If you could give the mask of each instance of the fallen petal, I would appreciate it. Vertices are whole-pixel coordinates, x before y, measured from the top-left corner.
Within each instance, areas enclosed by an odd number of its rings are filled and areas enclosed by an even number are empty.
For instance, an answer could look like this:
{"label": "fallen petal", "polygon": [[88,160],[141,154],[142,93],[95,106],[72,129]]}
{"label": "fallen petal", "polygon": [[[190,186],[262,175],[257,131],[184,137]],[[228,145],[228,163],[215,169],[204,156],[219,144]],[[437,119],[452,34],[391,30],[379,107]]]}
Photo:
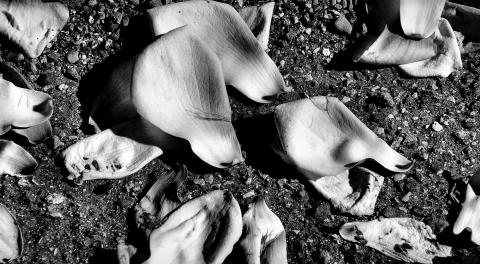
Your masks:
{"label": "fallen petal", "polygon": [[30,0],[28,1],[0,1],[0,8],[1,13],[0,18],[0,34],[5,36],[20,47],[29,57],[34,58],[38,57],[43,51],[46,46],[58,33],[66,23],[69,17],[69,13],[67,7],[61,3],[55,2],[50,2],[44,3],[39,0]]}
{"label": "fallen petal", "polygon": [[160,131],[152,126],[147,127],[141,118],[133,121],[123,123],[111,129],[108,129],[82,140],[67,148],[62,154],[65,166],[75,180],[80,182],[84,180],[105,179],[116,179],[125,177],[138,171],[151,161],[163,153],[161,149],[155,146],[156,141],[162,141],[162,135],[156,133]]}
{"label": "fallen petal", "polygon": [[266,263],[287,264],[286,237],[284,228],[280,220],[267,206],[264,199],[260,198],[255,201],[255,203],[250,205],[250,209],[243,215],[243,228],[244,232],[240,241],[239,244],[242,250],[243,263],[249,264]]}
{"label": "fallen petal", "polygon": [[22,236],[21,231],[15,218],[4,205],[0,203],[0,263],[6,263],[11,260],[15,259],[21,255],[23,248],[23,240]]}
{"label": "fallen petal", "polygon": [[455,31],[459,31],[468,38],[474,41],[480,41],[480,32],[477,25],[480,23],[480,9],[472,7],[450,2],[446,2],[442,15],[442,16],[448,20],[452,27]]}
{"label": "fallen petal", "polygon": [[187,176],[187,170],[185,166],[181,166],[179,169],[173,170],[166,174],[161,176],[154,184],[136,206],[135,209],[136,225],[145,230],[148,236],[151,232],[151,231],[147,223],[152,222],[156,219],[162,219],[172,211],[180,206],[181,202],[177,194],[178,187],[180,186]]}
{"label": "fallen petal", "polygon": [[20,88],[0,77],[0,103],[2,106],[2,111],[0,111],[0,135],[8,131],[12,126],[24,128],[41,124],[49,119],[53,112],[52,100],[50,96],[44,93],[32,90]]}
{"label": "fallen petal", "polygon": [[371,158],[388,170],[395,172],[407,171],[412,167],[413,163],[395,151],[369,129],[336,98],[331,97],[317,96],[280,105],[276,107],[274,116],[278,134],[280,140],[284,158],[291,163],[309,179],[314,181],[324,176],[338,175],[346,170],[364,162]]}
{"label": "fallen petal", "polygon": [[480,197],[479,195],[480,191],[480,169],[470,178],[466,191],[465,200],[462,206],[459,216],[458,216],[453,228],[453,234],[460,234],[463,230],[468,229],[471,233],[471,241],[480,246]]}
{"label": "fallen petal", "polygon": [[429,226],[410,218],[386,218],[365,222],[354,222],[343,225],[340,230],[340,235],[346,240],[367,245],[381,252],[386,255],[395,259],[407,262],[414,262],[430,264],[435,257],[449,257],[451,254],[451,247],[441,245],[436,241],[436,237]]}
{"label": "fallen petal", "polygon": [[229,5],[212,1],[201,0],[197,1],[189,1],[160,6],[147,11],[152,21],[154,34],[158,36],[188,24],[201,40],[206,43],[207,47],[213,50],[220,60],[223,71],[224,81],[227,85],[232,85],[248,97],[256,102],[265,103],[271,101],[273,96],[286,90],[282,76],[274,63],[261,46],[239,14]]}
{"label": "fallen petal", "polygon": [[355,52],[353,59],[354,62],[359,62],[378,65],[397,65],[410,63],[424,60],[435,56],[436,52],[436,46],[433,37],[417,40],[407,39],[391,31],[388,26],[386,26],[380,36],[376,37],[369,36],[364,42],[362,42]]}
{"label": "fallen petal", "polygon": [[234,245],[240,237],[242,232],[242,224],[240,207],[235,199],[229,192],[217,190],[187,202],[167,216],[164,220],[162,225],[151,233],[150,239],[150,248],[151,256],[144,264],[164,263],[166,264],[175,263],[222,263],[232,250]]}
{"label": "fallen petal", "polygon": [[325,176],[315,181],[311,180],[314,187],[326,198],[331,201],[334,207],[342,212],[360,216],[373,214],[377,198],[383,185],[384,177],[363,168],[357,167],[334,176]]}
{"label": "fallen petal", "polygon": [[454,71],[462,68],[461,54],[460,51],[455,34],[448,21],[442,18],[438,21],[438,26],[434,34],[434,41],[437,46],[437,54],[431,58],[421,61],[400,65],[399,68],[407,74],[416,77],[432,77],[436,76],[443,77],[447,77]]}
{"label": "fallen petal", "polygon": [[35,160],[28,152],[18,145],[11,141],[5,140],[0,139],[0,175],[5,174],[16,176],[21,176],[31,174],[37,166],[37,162]]}
{"label": "fallen petal", "polygon": [[213,166],[221,168],[238,163],[243,160],[240,147],[231,122],[231,111],[219,61],[213,52],[199,39],[191,32],[189,26],[173,30],[152,43],[139,55],[133,72],[132,89],[132,101],[140,115],[159,128],[171,135],[185,139],[189,141],[193,152],[204,161]]}
{"label": "fallen petal", "polygon": [[274,10],[275,2],[268,2],[268,3],[258,6],[245,7],[239,10],[239,14],[249,27],[251,31],[257,39],[261,46],[264,50],[268,49],[268,44],[270,33],[271,22]]}
{"label": "fallen petal", "polygon": [[438,25],[438,21],[442,13],[446,0],[400,0],[400,19],[402,28],[405,35],[414,38],[425,38],[430,36],[436,29]]}

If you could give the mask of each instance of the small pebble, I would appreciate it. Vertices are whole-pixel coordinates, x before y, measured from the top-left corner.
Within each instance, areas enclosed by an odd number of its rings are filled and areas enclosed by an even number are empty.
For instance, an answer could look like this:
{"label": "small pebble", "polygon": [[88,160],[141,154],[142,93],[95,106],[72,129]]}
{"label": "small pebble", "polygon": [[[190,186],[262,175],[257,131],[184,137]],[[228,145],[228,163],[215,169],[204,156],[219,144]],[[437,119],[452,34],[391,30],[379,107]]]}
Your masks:
{"label": "small pebble", "polygon": [[255,192],[253,189],[252,191],[245,193],[242,197],[245,199],[251,198],[251,197],[255,196]]}
{"label": "small pebble", "polygon": [[412,194],[411,192],[408,192],[402,199],[403,202],[409,202]]}
{"label": "small pebble", "polygon": [[66,199],[62,194],[56,193],[52,193],[54,194],[51,194],[46,197],[46,201],[50,204],[56,205],[59,204],[63,203]]}
{"label": "small pebble", "polygon": [[200,179],[198,178],[193,180],[194,184],[202,186],[205,185],[205,181],[204,179]]}
{"label": "small pebble", "polygon": [[322,52],[323,56],[329,57],[331,54],[330,50],[327,48],[323,48]]}
{"label": "small pebble", "polygon": [[436,121],[431,125],[433,126],[431,126],[434,131],[439,132],[443,130],[443,126],[437,122]]}
{"label": "small pebble", "polygon": [[344,34],[349,35],[351,34],[352,30],[352,26],[348,20],[344,16],[340,14],[336,20],[335,22],[335,26],[338,31]]}
{"label": "small pebble", "polygon": [[72,63],[73,64],[77,62],[78,62],[79,58],[79,54],[78,51],[70,51],[69,53],[68,51],[67,58],[68,62]]}

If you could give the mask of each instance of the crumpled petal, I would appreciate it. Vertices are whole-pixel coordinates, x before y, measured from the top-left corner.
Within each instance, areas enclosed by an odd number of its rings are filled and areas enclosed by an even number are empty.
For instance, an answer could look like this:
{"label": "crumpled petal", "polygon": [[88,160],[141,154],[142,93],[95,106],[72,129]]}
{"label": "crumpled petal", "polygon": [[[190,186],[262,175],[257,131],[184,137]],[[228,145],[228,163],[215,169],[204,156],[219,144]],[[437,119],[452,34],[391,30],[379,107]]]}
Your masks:
{"label": "crumpled petal", "polygon": [[438,21],[438,26],[434,34],[434,41],[437,46],[437,54],[431,58],[421,61],[400,65],[399,68],[407,74],[416,77],[434,77],[432,76],[446,77],[456,70],[462,68],[462,64],[460,51],[455,34],[448,21],[442,18]]}
{"label": "crumpled petal", "polygon": [[250,205],[250,209],[243,215],[243,234],[239,244],[242,250],[242,263],[250,264],[265,263],[286,264],[287,262],[286,239],[285,230],[280,220],[267,206],[264,199],[260,198]]}
{"label": "crumpled petal", "polygon": [[74,144],[61,153],[65,166],[70,173],[70,177],[80,183],[84,180],[105,179],[116,179],[128,176],[138,171],[151,161],[163,153],[159,147],[155,146],[156,140],[162,141],[162,135],[160,130],[153,126],[148,126],[141,118],[123,123],[111,129],[108,129],[89,137]]}
{"label": "crumpled petal", "polygon": [[471,185],[468,183],[467,187],[465,200],[462,206],[459,216],[457,218],[453,228],[453,234],[460,234],[463,230],[467,229],[471,231],[471,241],[480,246],[480,196],[475,193]]}
{"label": "crumpled petal", "polygon": [[27,1],[0,1],[0,34],[5,36],[20,47],[29,57],[34,58],[38,57],[43,51],[46,46],[58,33],[66,23],[69,17],[69,13],[67,8],[64,4],[57,2],[50,2],[44,3],[39,0],[31,0]]}
{"label": "crumpled petal", "polygon": [[0,263],[7,263],[11,260],[15,259],[22,254],[23,246],[23,239],[21,231],[15,218],[4,205],[0,203]]}
{"label": "crumpled petal", "polygon": [[326,176],[311,182],[316,189],[318,191],[333,204],[333,206],[342,212],[360,216],[373,214],[377,199],[384,181],[384,177],[364,168],[357,167],[355,168],[344,172],[334,176]]}
{"label": "crumpled petal", "polygon": [[456,31],[460,31],[464,35],[471,40],[476,41],[480,41],[480,31],[478,30],[478,26],[480,22],[480,9],[451,2],[446,2],[442,15],[442,16],[448,20],[452,27]]}
{"label": "crumpled petal", "polygon": [[274,115],[278,134],[282,146],[281,154],[287,162],[291,163],[310,180],[314,181],[324,176],[331,176],[343,173],[348,169],[360,164],[369,159],[373,159],[384,168],[393,172],[403,172],[409,170],[414,164],[394,150],[385,142],[379,138],[336,98],[331,97],[317,96],[283,104],[276,107]]}
{"label": "crumpled petal", "polygon": [[156,36],[164,34],[176,28],[189,25],[195,33],[218,57],[222,66],[225,84],[233,86],[248,97],[256,102],[265,103],[271,101],[272,97],[286,90],[282,76],[274,63],[266,53],[241,17],[231,6],[213,1],[199,0],[197,1],[188,1],[161,6],[148,10],[152,23],[153,31]]}
{"label": "crumpled petal", "polygon": [[385,26],[383,32],[377,37],[369,36],[365,41],[361,42],[359,47],[357,48],[353,57],[353,62],[358,62],[377,65],[397,65],[410,63],[425,60],[435,56],[437,52],[433,37],[418,40],[408,39],[399,34],[392,32],[389,26]]}
{"label": "crumpled petal", "polygon": [[16,176],[21,176],[31,174],[38,164],[32,156],[28,152],[18,145],[11,141],[0,139],[0,175],[5,174]]}
{"label": "crumpled petal", "polygon": [[161,226],[154,230],[150,236],[150,249],[151,255],[146,263],[162,263],[166,264],[175,263],[222,263],[231,252],[234,245],[240,237],[242,232],[242,224],[240,208],[237,201],[229,192],[217,190],[187,202],[167,216],[164,220]]}
{"label": "crumpled petal", "polygon": [[400,20],[403,31],[406,36],[417,38],[425,38],[430,36],[436,30],[440,16],[441,16],[446,0],[400,0]]}
{"label": "crumpled petal", "polygon": [[52,100],[50,96],[44,93],[32,90],[20,88],[0,77],[0,104],[2,107],[2,111],[0,111],[0,135],[8,131],[12,126],[25,128],[41,124],[49,119],[53,112]]}
{"label": "crumpled petal", "polygon": [[239,10],[239,14],[249,27],[252,32],[257,39],[260,45],[264,50],[268,49],[268,44],[270,33],[271,22],[274,10],[275,2],[269,2],[259,6],[255,6],[245,7]]}
{"label": "crumpled petal", "polygon": [[340,235],[346,240],[367,245],[381,252],[386,255],[395,259],[407,262],[414,262],[431,264],[434,257],[449,257],[451,254],[451,247],[441,245],[436,241],[436,237],[429,226],[410,218],[386,218],[365,222],[354,222],[343,225],[340,230]]}
{"label": "crumpled petal", "polygon": [[189,141],[193,152],[204,161],[213,166],[223,168],[243,161],[240,147],[231,122],[231,111],[219,61],[213,52],[199,39],[192,32],[188,25],[174,30],[166,34],[149,45],[138,57],[133,71],[132,88],[132,101],[140,115],[159,128],[171,135],[185,139]]}

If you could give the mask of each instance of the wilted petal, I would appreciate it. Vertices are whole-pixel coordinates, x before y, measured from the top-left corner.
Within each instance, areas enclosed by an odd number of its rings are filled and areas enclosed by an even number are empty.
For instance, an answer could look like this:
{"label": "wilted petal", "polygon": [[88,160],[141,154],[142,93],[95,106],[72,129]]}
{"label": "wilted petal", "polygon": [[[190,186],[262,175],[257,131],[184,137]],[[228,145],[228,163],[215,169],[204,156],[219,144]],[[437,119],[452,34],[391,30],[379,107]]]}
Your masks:
{"label": "wilted petal", "polygon": [[184,264],[193,263],[222,263],[232,250],[234,245],[241,236],[242,228],[241,212],[238,203],[230,193],[225,191],[215,191],[194,199],[184,204],[165,218],[163,224],[152,232],[149,239],[151,256],[145,263],[147,264],[162,263],[167,264],[180,263]]}
{"label": "wilted petal", "polygon": [[108,129],[82,140],[67,148],[62,154],[65,166],[75,180],[80,182],[84,180],[103,179],[116,179],[128,176],[138,171],[151,161],[163,153],[161,149],[155,146],[156,141],[162,141],[161,131],[152,126],[145,126],[144,120],[139,119],[121,124],[111,129]]}
{"label": "wilted petal", "polygon": [[214,51],[220,60],[222,66],[225,83],[235,87],[252,100],[262,103],[270,102],[272,97],[285,90],[285,85],[282,76],[274,63],[265,52],[239,14],[229,5],[212,1],[198,0],[200,1],[189,1],[171,4],[154,8],[148,11],[152,21],[154,34],[159,35],[164,34],[176,28],[189,25],[195,33],[208,47]]}
{"label": "wilted petal", "polygon": [[362,42],[355,52],[353,59],[354,62],[359,62],[378,65],[397,65],[410,63],[424,60],[435,56],[437,50],[433,37],[418,40],[408,39],[391,31],[388,26],[386,26],[380,36],[376,37],[369,36],[364,42]]}
{"label": "wilted petal", "polygon": [[0,263],[6,263],[20,256],[22,252],[23,246],[23,240],[22,236],[21,231],[14,217],[4,205],[0,203]]}
{"label": "wilted petal", "polygon": [[0,175],[5,174],[17,176],[21,176],[31,174],[37,166],[37,162],[35,160],[28,152],[18,145],[11,141],[5,140],[0,140]]}
{"label": "wilted petal", "polygon": [[403,71],[410,76],[419,77],[434,77],[432,76],[447,77],[453,71],[461,68],[462,64],[460,51],[455,34],[448,21],[442,18],[438,21],[438,26],[434,34],[434,41],[437,46],[437,54],[431,58],[422,61],[401,65],[398,67]]}
{"label": "wilted petal", "polygon": [[191,32],[189,26],[173,30],[152,43],[139,55],[133,72],[132,89],[132,100],[139,114],[156,126],[171,135],[188,140],[194,153],[204,161],[213,166],[223,168],[243,161],[239,144],[231,122],[231,111],[219,61],[213,52]]}
{"label": "wilted petal", "polygon": [[69,13],[67,7],[61,3],[55,2],[44,3],[39,0],[30,0],[28,1],[0,1],[0,34],[2,34],[16,44],[29,56],[33,58],[38,57],[42,52],[46,45],[53,39],[66,23],[69,17]]}
{"label": "wilted petal", "polygon": [[145,229],[148,236],[151,231],[146,224],[146,222],[152,222],[156,219],[162,219],[172,211],[179,207],[181,203],[180,199],[178,197],[177,192],[178,188],[186,178],[187,170],[185,166],[182,166],[178,169],[173,170],[159,178],[135,207],[135,213],[137,226]]}
{"label": "wilted petal", "polygon": [[395,259],[407,262],[414,262],[430,264],[435,257],[449,257],[451,254],[451,248],[447,246],[441,245],[436,241],[436,237],[429,226],[410,218],[385,218],[366,222],[354,222],[343,225],[340,230],[340,235],[346,240],[367,245],[381,252],[386,255]]}
{"label": "wilted petal", "polygon": [[451,2],[447,2],[443,11],[442,16],[448,20],[455,31],[459,31],[468,38],[475,41],[480,41],[480,30],[478,30],[478,26],[480,22],[480,9]]}
{"label": "wilted petal", "polygon": [[336,98],[330,97],[317,96],[277,106],[275,110],[275,121],[284,156],[286,160],[294,165],[310,180],[314,181],[324,176],[337,175],[354,166],[362,163],[368,159],[373,159],[388,170],[396,172],[407,171],[412,167],[413,163],[395,151],[369,129]]}
{"label": "wilted petal", "polygon": [[26,128],[15,128],[11,130],[13,132],[19,135],[21,135],[27,138],[30,143],[35,144],[43,141],[46,139],[51,137],[52,133],[52,127],[49,121],[48,120],[40,124]]}
{"label": "wilted petal", "polygon": [[50,96],[44,93],[32,90],[20,88],[0,77],[0,104],[2,107],[2,111],[0,111],[0,135],[8,131],[12,126],[25,128],[37,125],[47,121],[50,116],[52,115],[53,111],[52,101]]}
{"label": "wilted petal", "polygon": [[406,36],[417,38],[425,38],[430,36],[436,29],[438,25],[438,21],[442,13],[446,0],[400,0],[400,20],[403,31]]}
{"label": "wilted petal", "polygon": [[314,187],[326,198],[331,201],[334,207],[345,213],[349,213],[353,215],[373,215],[376,201],[384,181],[384,177],[362,168],[358,167],[335,176],[325,176],[315,181],[311,181]]}
{"label": "wilted petal", "polygon": [[245,7],[239,10],[239,14],[249,27],[252,32],[259,42],[261,47],[265,50],[268,48],[268,44],[270,33],[271,22],[274,10],[275,2],[268,2],[268,3],[258,6]]}
{"label": "wilted petal", "polygon": [[285,230],[280,220],[267,206],[263,198],[255,200],[255,203],[250,205],[250,208],[243,217],[243,233],[242,238],[239,242],[242,252],[242,262],[238,263],[254,264],[258,263],[287,264],[286,239]]}

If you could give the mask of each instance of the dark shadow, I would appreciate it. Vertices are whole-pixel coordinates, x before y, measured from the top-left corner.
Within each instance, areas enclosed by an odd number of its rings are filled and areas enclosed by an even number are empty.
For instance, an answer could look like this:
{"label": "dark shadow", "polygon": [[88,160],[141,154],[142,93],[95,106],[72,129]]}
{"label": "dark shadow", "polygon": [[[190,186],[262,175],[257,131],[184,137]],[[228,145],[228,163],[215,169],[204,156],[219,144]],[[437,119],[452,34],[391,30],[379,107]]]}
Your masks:
{"label": "dark shadow", "polygon": [[100,248],[95,248],[94,251],[93,256],[89,258],[88,263],[91,264],[103,264],[107,263],[112,264],[119,264],[116,250],[111,250]]}

